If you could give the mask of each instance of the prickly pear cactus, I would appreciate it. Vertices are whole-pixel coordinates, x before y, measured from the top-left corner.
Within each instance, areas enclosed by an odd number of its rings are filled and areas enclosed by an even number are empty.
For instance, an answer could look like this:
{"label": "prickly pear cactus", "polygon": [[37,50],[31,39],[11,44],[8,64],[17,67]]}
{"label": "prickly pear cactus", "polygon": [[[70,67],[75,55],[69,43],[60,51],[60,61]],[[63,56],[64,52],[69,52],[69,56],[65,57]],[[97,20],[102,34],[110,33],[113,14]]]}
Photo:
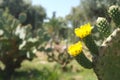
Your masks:
{"label": "prickly pear cactus", "polygon": [[69,46],[68,51],[69,54],[75,58],[78,63],[85,68],[91,69],[92,68],[96,74],[98,78],[98,80],[119,80],[120,78],[120,46],[120,15],[120,11],[119,6],[114,6],[116,5],[109,7],[108,13],[115,24],[114,29],[107,20],[107,19],[103,17],[99,17],[96,22],[97,30],[98,28],[99,33],[103,35],[105,40],[103,42],[101,45],[96,45],[96,44],[92,36],[92,30],[95,28],[90,25],[91,24],[87,24],[80,26],[81,27],[75,29],[75,32],[76,36],[80,38],[79,44],[80,43],[84,43],[89,50],[91,55],[92,55],[92,61],[89,60],[84,54],[82,49],[84,48],[79,47],[83,44],[75,45],[79,43],[72,44],[74,45]]}
{"label": "prickly pear cactus", "polygon": [[120,34],[120,28],[117,29],[104,41],[99,50],[99,56],[97,56],[97,57],[93,63],[94,65],[94,71],[95,71],[97,75],[99,80],[114,80],[112,79],[117,80],[119,80],[120,78],[120,70],[119,72],[120,68],[120,36],[119,38]]}
{"label": "prickly pear cactus", "polygon": [[[105,23],[103,23],[103,22],[105,18],[101,18],[101,21],[100,19],[99,21],[100,18],[98,18],[97,25],[101,28],[103,28],[99,30],[103,31],[101,33],[105,35],[107,38],[105,39],[99,49],[99,54],[96,58],[95,57],[93,61],[94,67],[93,67],[95,72],[98,77],[99,80],[119,80],[120,78],[119,74],[120,75],[119,69],[120,71],[120,28],[118,28],[120,23],[118,22],[120,22],[119,18],[120,16],[120,12],[119,7],[114,5],[115,6],[111,6],[108,11],[108,12],[110,15],[116,26],[116,28],[112,33],[111,35],[108,35],[109,34],[108,32],[107,37],[106,35],[107,32],[110,31],[110,28],[108,28],[109,26],[107,28],[104,26],[107,22],[107,24],[109,24],[106,19],[106,23]],[[103,25],[99,25],[99,24],[103,24]],[[106,30],[106,31],[103,30],[107,29]]]}

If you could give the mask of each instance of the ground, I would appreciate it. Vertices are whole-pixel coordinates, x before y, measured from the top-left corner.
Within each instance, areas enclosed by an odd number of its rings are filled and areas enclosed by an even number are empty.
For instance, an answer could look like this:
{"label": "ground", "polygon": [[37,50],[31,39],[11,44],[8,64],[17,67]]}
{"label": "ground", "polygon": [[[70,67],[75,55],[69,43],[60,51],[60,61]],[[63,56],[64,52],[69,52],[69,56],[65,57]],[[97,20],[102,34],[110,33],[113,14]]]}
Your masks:
{"label": "ground", "polygon": [[[43,54],[41,55],[39,55],[39,57],[33,59],[32,62],[28,61],[27,60],[22,63],[22,67],[21,68],[16,70],[16,73],[12,76],[12,80],[97,80],[96,76],[93,71],[92,69],[85,69],[78,64],[75,60],[72,60],[70,64],[67,66],[68,70],[66,71],[62,71],[61,69],[61,65],[55,62],[49,62],[46,60],[46,56]],[[1,64],[0,66],[2,66]],[[0,80],[2,80],[1,78]]]}

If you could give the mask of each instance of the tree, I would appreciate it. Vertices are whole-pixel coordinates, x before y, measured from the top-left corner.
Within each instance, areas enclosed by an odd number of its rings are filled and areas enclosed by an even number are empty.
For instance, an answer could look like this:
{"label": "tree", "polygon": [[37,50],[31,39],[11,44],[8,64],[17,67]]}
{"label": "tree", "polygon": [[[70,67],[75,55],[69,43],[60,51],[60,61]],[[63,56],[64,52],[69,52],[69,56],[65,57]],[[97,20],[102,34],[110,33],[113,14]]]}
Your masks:
{"label": "tree", "polygon": [[[47,32],[49,33],[54,42],[55,40],[58,41],[59,40],[65,39],[67,37],[67,24],[66,21],[61,17],[56,18],[56,15],[54,11],[52,18],[48,18],[48,22],[46,22],[44,23],[44,26]],[[61,34],[62,33],[62,34]],[[58,38],[59,38],[59,39]],[[58,40],[57,39],[58,39]]]}
{"label": "tree", "polygon": [[32,26],[30,25],[24,25],[26,26],[21,25],[20,21],[17,19],[13,17],[15,16],[10,15],[6,9],[5,13],[3,10],[0,10],[0,60],[5,66],[4,70],[0,70],[1,71],[3,72],[3,76],[4,78],[2,79],[6,80],[10,80],[11,75],[13,74],[16,68],[20,68],[21,66],[22,61],[27,59],[28,60],[32,60],[35,55],[36,51],[40,50],[42,48],[39,46],[43,44],[50,39],[49,38],[47,35],[48,34],[44,34],[44,30],[38,29],[36,31],[36,35],[38,35],[33,37],[32,35],[35,35],[31,32]]}
{"label": "tree", "polygon": [[3,0],[0,4],[0,8],[4,9],[5,11],[6,7],[7,7],[10,13],[11,14],[16,18],[18,19],[21,12],[22,13],[26,13],[26,20],[22,23],[23,25],[30,24],[34,27],[32,28],[35,29],[35,27],[39,27],[40,25],[40,28],[42,24],[44,19],[46,16],[46,14],[44,8],[41,6],[32,6],[30,0],[27,1],[27,2],[24,0]]}
{"label": "tree", "polygon": [[113,0],[115,1],[111,0],[94,0],[96,1],[92,0],[81,0],[79,5],[76,7],[72,8],[72,9],[69,15],[66,16],[66,17],[70,23],[71,23],[73,27],[77,27],[78,26],[82,23],[82,24],[89,21],[92,23],[96,23],[94,22],[99,16],[108,18],[109,20],[109,17],[107,13],[107,10],[109,6],[115,4],[120,5],[119,0]]}
{"label": "tree", "polygon": [[46,51],[48,57],[48,61],[52,62],[54,61],[60,64],[61,64],[62,70],[65,71],[66,71],[67,67],[66,69],[68,63],[70,62],[71,58],[67,52],[67,41],[63,46],[63,44],[60,43],[63,41],[65,41],[65,39],[67,40],[68,38],[68,29],[66,21],[61,17],[58,17],[57,19],[55,12],[53,12],[53,14],[52,18],[48,18],[48,22],[46,22],[44,23],[44,27],[46,31],[50,36],[51,37],[50,40],[47,45],[49,46],[47,50]]}

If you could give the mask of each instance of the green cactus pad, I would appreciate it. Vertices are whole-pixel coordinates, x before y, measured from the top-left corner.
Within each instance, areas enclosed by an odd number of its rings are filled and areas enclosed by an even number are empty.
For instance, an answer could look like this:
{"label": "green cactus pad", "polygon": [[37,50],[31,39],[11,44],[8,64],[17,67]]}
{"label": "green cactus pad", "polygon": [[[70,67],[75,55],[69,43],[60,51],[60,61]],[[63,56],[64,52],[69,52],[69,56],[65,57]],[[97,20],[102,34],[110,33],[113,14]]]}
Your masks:
{"label": "green cactus pad", "polygon": [[108,37],[110,34],[110,29],[111,29],[109,24],[107,20],[105,19],[107,18],[99,17],[98,18],[96,22],[97,24],[96,25],[98,30],[104,37]]}
{"label": "green cactus pad", "polygon": [[95,59],[94,60],[93,65],[94,63],[94,69],[97,75],[99,80],[120,80],[120,70],[119,72],[120,68],[120,30],[119,28],[115,30],[103,43],[101,47],[99,52],[99,56]]}
{"label": "green cactus pad", "polygon": [[115,23],[116,25],[116,27],[120,27],[120,10],[119,6],[114,5],[110,7],[108,11],[108,12]]}
{"label": "green cactus pad", "polygon": [[83,39],[83,40],[85,43],[85,44],[90,51],[93,56],[98,55],[98,48],[91,35],[88,35],[88,36]]}
{"label": "green cactus pad", "polygon": [[81,53],[74,58],[77,60],[77,61],[82,67],[90,69],[93,68],[92,62],[85,56],[83,52]]}

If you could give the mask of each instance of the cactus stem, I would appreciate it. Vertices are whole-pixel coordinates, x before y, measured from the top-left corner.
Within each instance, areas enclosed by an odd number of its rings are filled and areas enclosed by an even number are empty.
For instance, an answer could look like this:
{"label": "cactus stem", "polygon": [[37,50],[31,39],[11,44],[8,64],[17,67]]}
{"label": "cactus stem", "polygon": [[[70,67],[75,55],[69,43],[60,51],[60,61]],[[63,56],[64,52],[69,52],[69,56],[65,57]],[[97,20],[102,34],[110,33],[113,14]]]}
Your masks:
{"label": "cactus stem", "polygon": [[93,63],[87,58],[83,52],[81,53],[75,57],[75,58],[79,64],[85,68],[91,69],[92,67],[93,69]]}
{"label": "cactus stem", "polygon": [[98,55],[98,47],[94,41],[91,35],[88,35],[87,37],[83,39],[83,40],[90,51],[93,57]]}

